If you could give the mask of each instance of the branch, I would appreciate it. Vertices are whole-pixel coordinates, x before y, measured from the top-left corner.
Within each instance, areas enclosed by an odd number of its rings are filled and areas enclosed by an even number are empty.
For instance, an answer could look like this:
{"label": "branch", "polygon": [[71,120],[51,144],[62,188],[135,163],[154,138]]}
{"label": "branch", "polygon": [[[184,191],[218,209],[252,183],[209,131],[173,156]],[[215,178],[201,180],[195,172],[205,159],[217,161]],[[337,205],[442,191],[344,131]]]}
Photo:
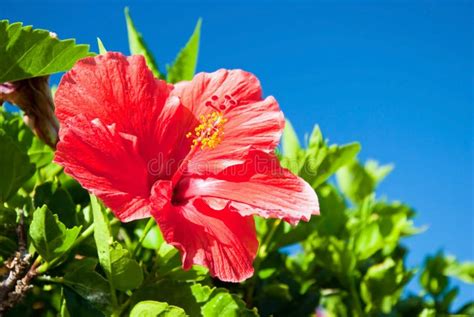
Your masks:
{"label": "branch", "polygon": [[6,262],[5,267],[10,270],[7,277],[0,285],[0,316],[3,316],[8,309],[16,305],[24,296],[31,287],[30,283],[37,273],[36,268],[40,262],[40,257],[30,266],[31,254],[27,253],[26,242],[26,235],[24,221],[23,210],[20,213],[20,219],[16,230],[18,238],[18,251],[16,251],[14,256]]}

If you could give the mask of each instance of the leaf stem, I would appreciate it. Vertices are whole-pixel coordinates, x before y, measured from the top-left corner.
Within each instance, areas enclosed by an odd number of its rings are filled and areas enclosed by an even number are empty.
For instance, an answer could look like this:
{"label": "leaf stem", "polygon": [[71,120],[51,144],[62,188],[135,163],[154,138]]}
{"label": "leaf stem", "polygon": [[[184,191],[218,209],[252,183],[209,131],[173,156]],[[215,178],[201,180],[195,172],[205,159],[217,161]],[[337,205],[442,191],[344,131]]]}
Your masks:
{"label": "leaf stem", "polygon": [[263,240],[258,253],[260,259],[267,255],[268,247],[271,242],[272,239],[282,221],[281,219],[276,219],[273,223],[270,229],[270,230]]}
{"label": "leaf stem", "polygon": [[142,244],[148,233],[151,229],[155,223],[155,221],[153,217],[150,217],[142,233],[142,235],[140,238],[140,239],[134,249],[133,252],[132,256],[135,258],[138,254],[139,250],[140,251]]}

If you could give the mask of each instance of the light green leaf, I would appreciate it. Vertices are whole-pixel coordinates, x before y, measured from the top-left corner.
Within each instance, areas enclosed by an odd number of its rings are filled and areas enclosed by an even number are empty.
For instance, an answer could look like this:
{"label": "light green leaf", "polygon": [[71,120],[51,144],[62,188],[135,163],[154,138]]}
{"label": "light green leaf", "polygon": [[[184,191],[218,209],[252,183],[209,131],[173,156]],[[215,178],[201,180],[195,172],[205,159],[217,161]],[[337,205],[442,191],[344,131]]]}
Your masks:
{"label": "light green leaf", "polygon": [[88,45],[76,45],[74,39],[63,40],[59,40],[47,30],[34,29],[30,26],[22,26],[22,23],[10,23],[6,20],[1,20],[0,25],[0,82],[15,81],[27,78],[42,76],[69,70],[75,63],[79,59],[90,55]]}
{"label": "light green leaf", "polygon": [[381,263],[373,265],[369,268],[361,283],[361,296],[366,304],[366,312],[372,314],[382,312],[386,314],[390,312],[400,297],[404,286],[409,280],[413,273],[404,271],[403,264],[402,262],[396,262],[391,258],[385,258],[385,260]]}
{"label": "light green leaf", "polygon": [[21,151],[19,147],[15,144],[11,138],[5,134],[4,130],[0,130],[0,204],[7,201],[13,196],[26,180],[28,180],[34,173],[34,165],[30,163],[28,155]]}
{"label": "light green leaf", "polygon": [[143,281],[143,272],[138,263],[133,259],[131,257],[127,249],[124,249],[119,243],[115,242],[111,247],[110,254],[111,267],[112,271],[111,277],[113,281],[113,284],[116,289],[124,291],[137,288]]}
{"label": "light green leaf", "polygon": [[158,65],[155,61],[153,56],[149,50],[140,32],[138,32],[130,15],[128,7],[125,7],[125,14],[127,27],[129,46],[131,54],[138,54],[144,56],[148,66],[153,73],[155,77],[159,78],[163,78],[163,75],[160,73]]}
{"label": "light green leaf", "polygon": [[310,137],[308,147],[304,161],[300,169],[299,174],[302,177],[314,187],[312,188],[316,188],[322,184],[337,171],[343,166],[351,162],[360,150],[360,145],[357,143],[350,143],[342,146],[334,145],[328,146],[322,135],[320,128],[316,125]]}
{"label": "light green leaf", "polygon": [[130,313],[130,317],[182,317],[187,316],[184,310],[181,308],[167,304],[168,303],[153,301],[142,301],[134,306]]}
{"label": "light green leaf", "polygon": [[201,23],[201,19],[199,19],[196,25],[193,33],[185,46],[179,53],[173,64],[171,66],[167,66],[167,81],[173,83],[179,82],[180,81],[191,80],[195,74],[197,63],[199,48],[200,35]]}
{"label": "light green leaf", "polygon": [[283,155],[291,159],[295,159],[299,156],[299,151],[301,151],[301,147],[299,142],[298,137],[290,121],[286,119],[285,128],[282,137],[282,145]]}
{"label": "light green leaf", "polygon": [[285,128],[283,132],[282,139],[282,152],[283,156],[281,160],[282,166],[288,169],[294,173],[298,173],[300,166],[300,158],[304,153],[304,152],[300,145],[297,135],[292,126],[289,120],[286,120]]}
{"label": "light green leaf", "polygon": [[29,234],[32,242],[36,250],[45,260],[49,262],[65,254],[73,245],[80,232],[80,227],[74,227],[68,230],[65,225],[59,221],[57,215],[53,215],[45,205],[44,207],[39,208],[34,212],[33,217],[29,230]]}
{"label": "light green leaf", "polygon": [[394,167],[393,164],[381,165],[376,161],[374,160],[368,160],[364,166],[366,171],[371,175],[377,185],[379,183],[393,170]]}
{"label": "light green leaf", "polygon": [[373,255],[373,254],[384,247],[384,241],[379,229],[379,227],[377,223],[374,222],[367,225],[363,226],[357,234],[355,240],[355,250],[358,255],[358,258],[362,260],[366,259]]}
{"label": "light green leaf", "polygon": [[467,283],[474,284],[474,262],[470,261],[463,262],[459,262],[453,257],[448,257],[448,265],[445,270],[445,275],[457,278]]}
{"label": "light green leaf", "polygon": [[359,164],[357,160],[355,160],[349,164],[344,166],[337,171],[336,176],[337,182],[342,192],[355,203],[360,203],[369,195],[375,191],[376,184],[374,180],[368,172]]}
{"label": "light green leaf", "polygon": [[[161,246],[164,241],[163,237],[157,225],[155,224],[150,230],[147,234],[145,238],[142,243],[143,247],[148,249],[157,250]],[[142,236],[143,232],[143,228],[136,228],[134,232],[138,239]]]}

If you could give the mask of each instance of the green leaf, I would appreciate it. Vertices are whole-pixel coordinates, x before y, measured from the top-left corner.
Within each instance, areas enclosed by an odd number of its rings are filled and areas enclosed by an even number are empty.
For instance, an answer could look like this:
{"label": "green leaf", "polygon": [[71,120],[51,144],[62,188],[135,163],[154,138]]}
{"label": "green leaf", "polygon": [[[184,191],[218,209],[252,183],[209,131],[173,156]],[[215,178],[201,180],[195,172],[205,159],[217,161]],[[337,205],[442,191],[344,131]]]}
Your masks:
{"label": "green leaf", "polygon": [[4,206],[0,205],[0,230],[1,232],[5,232],[8,228],[12,228],[16,227],[16,224],[17,214],[14,209],[8,208]]}
{"label": "green leaf", "polygon": [[153,73],[155,77],[159,78],[163,78],[163,75],[160,73],[159,68],[153,56],[149,50],[140,32],[138,32],[130,15],[128,7],[125,7],[125,14],[127,27],[129,46],[131,54],[138,54],[144,56],[148,66]]}
{"label": "green leaf", "polygon": [[94,195],[90,195],[91,207],[93,215],[94,223],[94,238],[96,243],[98,255],[99,262],[106,274],[109,282],[112,282],[112,264],[110,251],[113,240],[109,224],[108,219],[105,213],[105,209],[102,205]]}
{"label": "green leaf", "polygon": [[15,241],[7,237],[0,235],[0,256],[2,256],[6,258],[10,257],[16,251],[17,247],[17,245]]}
{"label": "green leaf", "polygon": [[183,309],[175,306],[170,305],[166,303],[154,301],[142,301],[134,306],[130,313],[130,317],[182,317],[187,316]]}
{"label": "green leaf", "polygon": [[180,81],[191,80],[195,74],[197,63],[199,48],[200,35],[201,23],[201,19],[199,19],[196,25],[193,33],[185,46],[179,53],[177,57],[172,65],[167,67],[167,81],[173,83],[179,82]]}
{"label": "green leaf", "polygon": [[344,166],[337,171],[336,176],[337,182],[342,192],[355,203],[360,203],[369,195],[375,191],[376,183],[372,176],[358,163],[359,162],[355,160],[350,163]]}
{"label": "green leaf", "polygon": [[249,310],[241,299],[237,296],[229,293],[228,289],[220,288],[214,288],[196,283],[192,284],[170,280],[162,280],[157,283],[145,285],[135,291],[132,297],[132,303],[135,303],[146,300],[153,300],[163,302],[181,307],[191,316],[203,316],[207,317],[220,316],[226,317],[249,316],[258,316],[254,310]]}
{"label": "green leaf", "polygon": [[393,170],[394,167],[393,164],[381,165],[376,161],[374,160],[368,160],[365,165],[365,170],[371,175],[377,185],[379,183]]}
{"label": "green leaf", "polygon": [[282,166],[288,169],[294,173],[298,173],[300,166],[300,158],[304,152],[300,145],[297,135],[290,121],[286,120],[285,128],[283,132],[282,139],[282,153],[284,157],[281,159]]}
{"label": "green leaf", "polygon": [[322,184],[331,176],[343,166],[351,162],[360,150],[360,145],[357,143],[352,143],[340,146],[336,145],[329,146],[323,137],[319,126],[315,126],[311,135],[305,157],[304,162],[300,168],[299,175],[316,188]]}
{"label": "green leaf", "polygon": [[374,222],[363,226],[357,234],[355,238],[355,250],[358,255],[358,258],[362,260],[366,259],[373,255],[374,253],[383,248],[384,244],[383,238],[380,232],[378,224]]}
{"label": "green leaf", "polygon": [[460,263],[453,257],[447,257],[448,264],[444,271],[446,275],[457,278],[467,283],[474,284],[474,262],[468,261]]}
{"label": "green leaf", "polygon": [[[64,283],[94,307],[107,315],[110,315],[112,311],[112,301],[110,292],[109,283],[99,274],[94,270],[97,263],[96,259],[86,258],[85,259],[75,262],[67,267],[64,277]],[[70,311],[71,315],[73,315],[73,311]]]}
{"label": "green leaf", "polygon": [[70,288],[65,286],[63,289],[63,293],[65,301],[65,307],[62,307],[62,310],[67,310],[70,317],[80,317],[84,316],[91,317],[102,317],[104,316],[98,309],[94,307],[92,303],[88,301],[81,296]]}
{"label": "green leaf", "polygon": [[38,29],[34,29],[30,26],[22,26],[22,23],[10,23],[5,19],[0,22],[0,57],[0,82],[15,81],[27,78],[42,76],[69,70],[75,63],[79,59],[90,55],[88,45],[76,45],[74,39],[63,40],[59,40],[48,31]]}
{"label": "green leaf", "polygon": [[32,221],[29,230],[29,234],[32,242],[36,250],[45,260],[49,262],[65,254],[73,245],[82,228],[79,227],[74,227],[68,230],[65,225],[59,221],[57,215],[53,215],[51,211],[45,205],[34,212]]}
{"label": "green leaf", "polygon": [[28,180],[34,173],[34,166],[30,163],[28,155],[21,151],[19,147],[15,144],[11,138],[5,134],[4,130],[0,130],[0,204],[9,200],[13,196],[26,180]]}
{"label": "green leaf", "polygon": [[[150,230],[147,234],[145,238],[142,243],[143,247],[148,249],[155,250],[159,249],[161,245],[164,241],[163,237],[157,225],[155,224]],[[143,228],[137,228],[134,232],[138,239],[142,236],[143,232]]]}
{"label": "green leaf", "polygon": [[71,227],[77,224],[75,205],[71,197],[67,191],[60,187],[56,184],[52,182],[47,182],[40,185],[35,188],[34,200],[34,204],[36,208],[46,205],[53,213],[57,214],[61,222],[65,224],[67,227]]}
{"label": "green leaf", "polygon": [[114,287],[119,290],[124,291],[137,288],[143,281],[143,272],[138,263],[132,258],[127,249],[124,249],[119,243],[115,242],[111,247],[110,254],[111,267],[112,271],[111,278],[112,278]]}
{"label": "green leaf", "polygon": [[428,256],[425,260],[424,267],[420,276],[420,283],[423,288],[429,293],[435,296],[437,296],[447,289],[449,280],[445,273],[446,269],[448,268],[449,262],[442,252],[438,252],[435,256]]}
{"label": "green leaf", "polygon": [[402,262],[396,262],[391,258],[385,258],[385,260],[381,263],[373,265],[369,268],[361,283],[361,296],[366,304],[366,313],[382,312],[387,314],[391,311],[393,306],[397,303],[403,290],[403,286],[409,281],[413,273],[404,271],[403,264]]}
{"label": "green leaf", "polygon": [[107,51],[102,41],[99,37],[97,37],[97,41],[99,52],[99,54],[106,54],[107,52]]}

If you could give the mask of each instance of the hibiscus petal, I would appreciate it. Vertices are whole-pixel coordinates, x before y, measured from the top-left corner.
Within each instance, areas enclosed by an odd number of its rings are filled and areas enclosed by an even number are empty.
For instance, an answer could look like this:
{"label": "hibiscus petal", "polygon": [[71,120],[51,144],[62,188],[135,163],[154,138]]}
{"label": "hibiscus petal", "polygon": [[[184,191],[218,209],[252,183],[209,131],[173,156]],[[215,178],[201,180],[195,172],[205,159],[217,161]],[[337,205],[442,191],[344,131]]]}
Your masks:
{"label": "hibiscus petal", "polygon": [[75,178],[82,186],[101,198],[108,207],[112,209],[116,216],[124,222],[151,216],[150,199],[152,195],[154,206],[164,207],[170,201],[171,193],[171,182],[163,181],[148,185],[147,165],[138,153],[136,136],[118,132],[115,125],[106,125],[99,119],[89,120],[83,115],[79,115],[68,120],[60,131],[60,139],[55,156],[55,162],[65,167],[65,172]]}
{"label": "hibiscus petal", "polygon": [[252,264],[257,252],[258,244],[253,217],[244,217],[226,207],[222,210],[213,210],[201,200],[195,200],[181,206],[175,206],[162,212],[158,211],[153,214],[159,225],[167,242],[177,247],[182,252],[183,269],[189,269],[194,263],[208,267],[211,275],[223,281],[234,282],[240,282],[252,276],[254,270]]}
{"label": "hibiscus petal", "polygon": [[219,208],[228,204],[233,207],[243,216],[256,214],[266,218],[280,218],[292,224],[297,224],[299,220],[309,221],[311,214],[319,214],[319,206],[317,197],[315,192],[308,183],[280,166],[278,160],[274,155],[252,150],[245,164],[230,167],[214,177],[201,178],[197,177],[191,177],[183,180],[179,187],[179,199],[184,200],[199,197],[203,199],[213,208]]}
{"label": "hibiscus petal", "polygon": [[[284,118],[275,99],[271,96],[262,101],[262,93],[260,84],[257,78],[250,73],[240,70],[221,70],[211,73],[200,73],[191,81],[177,84],[171,94],[180,97],[182,104],[193,112],[196,117],[216,111],[221,112],[227,121],[224,126],[224,133],[222,142],[215,148],[211,150],[198,151],[194,156],[188,170],[192,173],[217,173],[223,169],[230,166],[243,163],[244,159],[251,147],[268,153],[272,152],[279,142],[284,126]],[[196,122],[182,122],[188,126],[189,131],[193,131],[196,126]]]}
{"label": "hibiscus petal", "polygon": [[106,54],[83,59],[76,63],[72,70],[68,72],[63,76],[55,96],[56,114],[62,124],[69,118],[82,114],[90,120],[97,118],[107,125],[115,123],[118,131],[136,135],[138,139],[150,137],[156,129],[156,122],[163,108],[172,86],[170,86],[163,81],[155,78],[147,66],[144,57],[139,55],[127,57],[119,53],[110,52]]}

